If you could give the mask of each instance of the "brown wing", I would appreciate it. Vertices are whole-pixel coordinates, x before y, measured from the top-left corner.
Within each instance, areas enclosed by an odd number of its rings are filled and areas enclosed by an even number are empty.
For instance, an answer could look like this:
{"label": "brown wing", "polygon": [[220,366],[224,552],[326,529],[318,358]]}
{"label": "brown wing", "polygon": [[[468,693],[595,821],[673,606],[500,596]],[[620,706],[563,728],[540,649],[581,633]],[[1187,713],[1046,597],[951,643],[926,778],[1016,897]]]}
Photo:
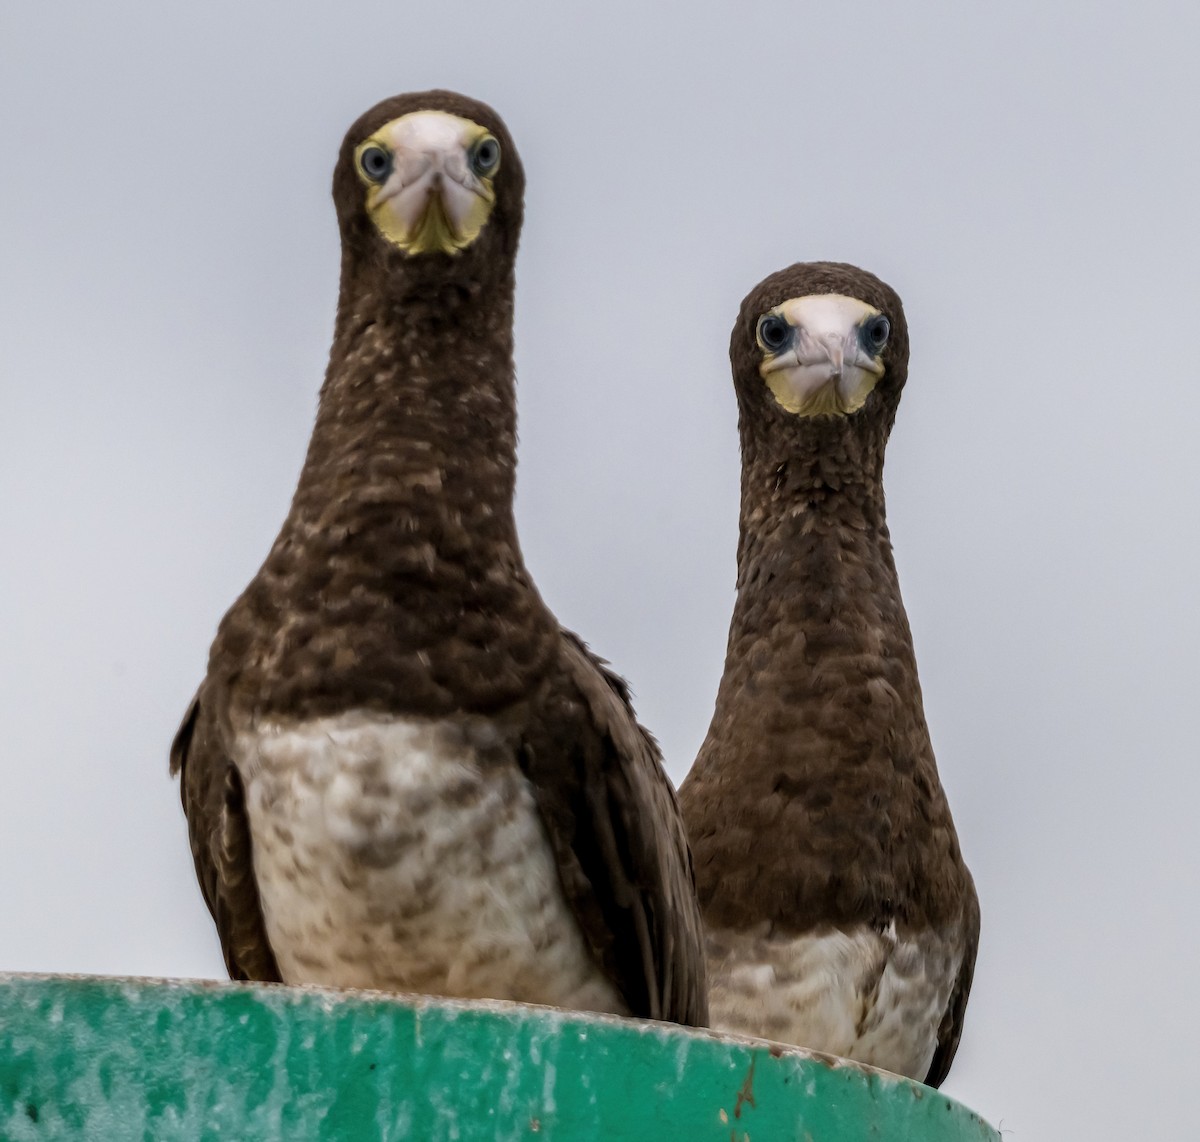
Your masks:
{"label": "brown wing", "polygon": [[980,913],[977,896],[969,874],[965,871],[968,889],[968,909],[964,924],[967,937],[962,961],[951,997],[939,1029],[938,1044],[924,1083],[932,1087],[939,1087],[948,1075],[960,1041],[968,998],[972,982],[980,929]]}
{"label": "brown wing", "polygon": [[662,767],[660,752],[652,737],[637,723],[624,682],[604,666],[575,635],[563,631],[563,670],[520,744],[521,764],[532,785],[558,864],[561,883],[593,953],[622,992],[633,1015],[697,1026],[707,1025],[707,984],[701,919],[696,901],[691,857],[674,791]]}
{"label": "brown wing", "polygon": [[197,877],[206,902],[216,924],[230,978],[279,983],[279,972],[266,933],[253,870],[249,825],[245,810],[243,786],[237,771],[222,747],[216,722],[201,706],[202,690],[191,703],[172,744],[170,754],[170,772],[181,775],[181,795]]}

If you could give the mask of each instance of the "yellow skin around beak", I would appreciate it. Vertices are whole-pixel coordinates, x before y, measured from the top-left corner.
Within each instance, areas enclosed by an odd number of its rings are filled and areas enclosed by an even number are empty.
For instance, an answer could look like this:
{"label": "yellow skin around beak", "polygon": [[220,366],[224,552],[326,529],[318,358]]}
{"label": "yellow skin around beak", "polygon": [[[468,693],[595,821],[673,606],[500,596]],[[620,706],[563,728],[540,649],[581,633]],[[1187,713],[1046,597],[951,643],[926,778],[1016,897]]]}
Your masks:
{"label": "yellow skin around beak", "polygon": [[[457,253],[478,238],[495,204],[494,176],[499,167],[499,145],[486,129],[469,120],[439,111],[420,111],[389,122],[358,145],[355,152],[355,167],[366,188],[367,211],[382,235],[407,254]],[[496,160],[489,164],[480,162],[482,143],[492,149]]]}
{"label": "yellow skin around beak", "polygon": [[844,295],[829,294],[790,299],[762,316],[761,322],[772,315],[783,319],[790,328],[790,339],[774,352],[758,338],[765,357],[758,369],[779,405],[790,413],[801,416],[848,415],[860,409],[884,372],[881,356],[865,347],[861,333],[864,324],[880,312],[862,301]]}

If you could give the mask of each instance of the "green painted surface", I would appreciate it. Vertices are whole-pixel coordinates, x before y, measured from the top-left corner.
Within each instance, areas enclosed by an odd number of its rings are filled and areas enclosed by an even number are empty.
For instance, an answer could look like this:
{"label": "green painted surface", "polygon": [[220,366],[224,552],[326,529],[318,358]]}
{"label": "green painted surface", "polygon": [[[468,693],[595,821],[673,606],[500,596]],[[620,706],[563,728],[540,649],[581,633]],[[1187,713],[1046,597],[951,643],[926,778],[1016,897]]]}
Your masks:
{"label": "green painted surface", "polygon": [[975,1115],[927,1087],[820,1056],[671,1026],[494,1003],[469,1003],[301,989],[80,977],[0,976],[0,1139],[10,1142],[64,1138],[112,1140],[231,1139],[238,1140],[405,1140],[475,1142],[681,1139],[690,1142],[860,1142],[872,1139],[910,1139],[922,1142],[998,1142],[999,1136]]}

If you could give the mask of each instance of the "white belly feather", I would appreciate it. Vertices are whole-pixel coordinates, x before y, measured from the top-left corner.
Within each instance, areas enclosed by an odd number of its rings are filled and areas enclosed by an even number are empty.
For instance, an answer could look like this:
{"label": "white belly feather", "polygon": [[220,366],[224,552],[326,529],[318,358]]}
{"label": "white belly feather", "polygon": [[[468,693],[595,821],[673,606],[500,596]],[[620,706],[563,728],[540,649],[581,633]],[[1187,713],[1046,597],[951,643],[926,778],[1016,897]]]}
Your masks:
{"label": "white belly feather", "polygon": [[920,1080],[926,1076],[937,1044],[937,1034],[961,960],[948,941],[931,933],[918,938],[898,939],[894,927],[882,933],[865,927],[848,932],[837,930],[793,936],[713,930],[708,935],[711,1022],[714,1028],[764,1037],[846,1057]]}
{"label": "white belly feather", "polygon": [[262,723],[238,735],[238,766],[245,784],[256,875],[268,936],[284,981],[414,992],[472,998],[499,998],[621,1013],[627,1009],[613,985],[597,969],[564,897],[529,783],[512,760],[493,748],[485,758],[462,730],[451,724],[353,713],[298,723]]}

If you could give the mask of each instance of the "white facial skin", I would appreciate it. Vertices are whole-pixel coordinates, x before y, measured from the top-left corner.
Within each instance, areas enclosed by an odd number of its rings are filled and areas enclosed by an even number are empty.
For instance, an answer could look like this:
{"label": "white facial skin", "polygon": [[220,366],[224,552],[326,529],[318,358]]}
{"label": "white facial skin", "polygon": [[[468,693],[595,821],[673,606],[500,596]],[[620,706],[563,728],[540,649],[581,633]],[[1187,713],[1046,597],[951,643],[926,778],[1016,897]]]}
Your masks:
{"label": "white facial skin", "polygon": [[[876,348],[864,339],[863,329],[882,328],[869,322],[882,317],[877,309],[857,299],[835,293],[790,299],[762,316],[758,328],[759,346],[765,357],[758,369],[781,408],[800,416],[847,415],[860,409],[883,373],[882,344]],[[764,342],[764,334],[781,330],[778,324],[763,327],[769,317],[781,318],[790,327],[786,342],[776,349]]]}
{"label": "white facial skin", "polygon": [[[471,244],[482,229],[496,200],[492,177],[499,168],[499,145],[483,127],[471,121],[440,111],[425,111],[408,114],[383,126],[356,148],[356,166],[360,178],[368,185],[367,206],[372,218],[384,236],[408,253],[456,252]],[[382,180],[372,176],[369,163],[382,150],[390,163]],[[480,147],[489,141],[495,156],[494,164],[479,164]]]}

